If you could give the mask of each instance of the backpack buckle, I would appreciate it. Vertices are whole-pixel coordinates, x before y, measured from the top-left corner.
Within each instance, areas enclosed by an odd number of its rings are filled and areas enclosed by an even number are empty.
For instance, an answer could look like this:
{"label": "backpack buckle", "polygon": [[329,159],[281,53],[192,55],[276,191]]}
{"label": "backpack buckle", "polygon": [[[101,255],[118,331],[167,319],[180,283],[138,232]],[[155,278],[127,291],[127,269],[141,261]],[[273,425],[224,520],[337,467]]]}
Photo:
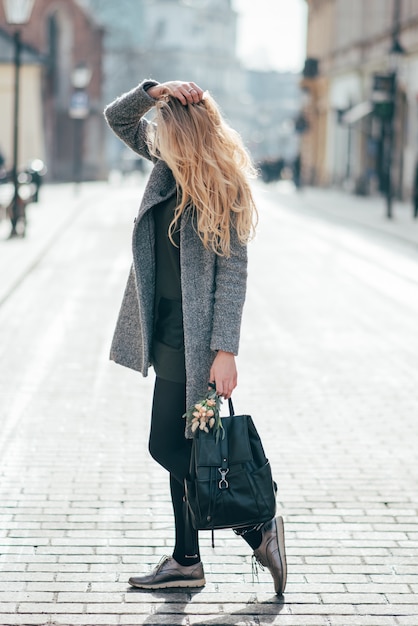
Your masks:
{"label": "backpack buckle", "polygon": [[221,479],[218,484],[219,489],[224,490],[222,489],[227,489],[229,486],[228,480],[227,482],[226,477],[229,471],[229,468],[225,468],[225,469],[220,467],[218,470],[221,475]]}

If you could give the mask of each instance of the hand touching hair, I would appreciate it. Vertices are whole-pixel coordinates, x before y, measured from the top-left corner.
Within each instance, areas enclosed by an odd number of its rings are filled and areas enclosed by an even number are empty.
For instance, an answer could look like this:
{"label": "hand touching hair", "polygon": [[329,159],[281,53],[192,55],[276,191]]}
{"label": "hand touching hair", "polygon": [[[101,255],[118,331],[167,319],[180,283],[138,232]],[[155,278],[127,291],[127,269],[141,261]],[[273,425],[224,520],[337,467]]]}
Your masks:
{"label": "hand touching hair", "polygon": [[165,95],[161,84],[162,91],[156,106],[156,126],[152,126],[149,138],[149,145],[152,153],[165,161],[172,171],[178,185],[180,202],[169,230],[171,234],[183,212],[190,205],[195,212],[197,232],[204,246],[222,256],[230,256],[230,227],[235,228],[240,243],[245,244],[253,234],[257,214],[248,179],[256,175],[248,154],[238,133],[225,122],[213,98],[206,91],[198,102],[193,92],[187,99],[182,90],[180,95],[186,100],[186,104],[169,90]]}
{"label": "hand touching hair", "polygon": [[152,97],[156,99],[170,95],[176,98],[184,105],[196,103],[200,102],[204,94],[203,90],[193,82],[173,81],[167,82],[152,86],[148,90],[148,94]]}

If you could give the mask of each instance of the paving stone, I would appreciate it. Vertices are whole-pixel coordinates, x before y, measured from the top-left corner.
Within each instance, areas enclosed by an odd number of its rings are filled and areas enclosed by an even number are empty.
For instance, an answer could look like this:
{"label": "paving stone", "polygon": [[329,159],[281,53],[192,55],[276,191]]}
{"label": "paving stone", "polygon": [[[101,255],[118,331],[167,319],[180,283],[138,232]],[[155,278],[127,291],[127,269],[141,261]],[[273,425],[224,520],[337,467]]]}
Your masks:
{"label": "paving stone", "polygon": [[80,555],[76,554],[70,555],[66,554],[59,557],[58,562],[61,563],[80,563],[89,564],[98,563],[115,564],[120,562],[120,558],[116,556],[102,555]]}
{"label": "paving stone", "polygon": [[190,624],[204,626],[265,626],[270,625],[275,626],[279,625],[290,626],[328,626],[329,622],[324,616],[305,616],[287,615],[269,616],[268,619],[265,615],[259,619],[254,618],[254,616],[244,614],[234,614],[229,616],[225,615],[221,616],[218,615],[208,616],[204,620],[200,619],[196,616],[190,616],[189,620]]}
{"label": "paving stone", "polygon": [[0,591],[0,603],[13,602],[18,602],[16,603],[25,602],[49,602],[53,601],[53,594],[44,591],[40,592],[34,591]]}
{"label": "paving stone", "polygon": [[71,614],[67,616],[58,614],[51,614],[51,623],[55,626],[61,625],[62,626],[69,626],[69,621],[72,626],[97,626],[101,625],[108,626],[112,626],[119,623],[119,617],[116,615],[103,613],[100,615],[73,615]]}
{"label": "paving stone", "polygon": [[106,613],[112,613],[118,615],[136,614],[143,615],[151,615],[155,609],[155,597],[151,603],[140,602],[133,604],[128,604],[120,602],[112,602],[111,598],[109,598],[109,602],[103,603],[97,603],[87,604],[86,611],[90,615]]}
{"label": "paving stone", "polygon": [[27,590],[27,585],[25,581],[18,582],[15,580],[11,581],[9,576],[4,575],[1,579],[1,592],[6,592],[10,591],[15,592],[21,592]]}
{"label": "paving stone", "polygon": [[[26,572],[18,572],[0,571],[1,590],[5,590],[6,588],[5,584],[9,581],[14,581],[9,584],[14,584],[15,581],[29,582],[33,581],[34,577],[32,573]],[[37,572],[36,579],[38,581],[48,582],[52,582],[55,577],[53,573],[43,573]]]}
{"label": "paving stone", "polygon": [[85,582],[70,582],[44,581],[42,582],[28,582],[26,586],[27,591],[31,591],[70,592],[87,592],[89,587],[89,583]]}
{"label": "paving stone", "polygon": [[291,612],[298,615],[322,615],[328,616],[340,615],[349,616],[356,613],[356,609],[355,605],[347,604],[323,604],[319,602],[312,604],[293,604],[290,608]]}
{"label": "paving stone", "polygon": [[398,590],[397,586],[393,586],[391,589],[391,593],[389,590],[386,594],[386,597],[389,603],[393,605],[400,604],[411,604],[416,606],[417,598],[415,594],[411,593],[396,593]]}
{"label": "paving stone", "polygon": [[291,585],[292,593],[311,593],[315,594],[332,593],[344,593],[346,590],[345,585],[336,581],[332,583],[312,583],[306,582],[301,584],[296,582]]}
{"label": "paving stone", "polygon": [[356,607],[357,612],[362,615],[377,615],[375,616],[384,615],[396,616],[409,615],[418,615],[416,605],[408,604],[396,604],[367,605],[363,605],[359,603]]}
{"label": "paving stone", "polygon": [[180,615],[164,615],[154,614],[150,616],[138,615],[121,615],[119,624],[126,626],[137,626],[145,624],[151,626],[158,626],[162,625],[173,626],[187,626],[190,622],[190,618]]}
{"label": "paving stone", "polygon": [[384,594],[372,593],[368,593],[367,586],[363,593],[357,594],[344,593],[344,594],[339,593],[329,594],[321,594],[321,599],[324,604],[331,603],[335,604],[339,603],[344,604],[346,603],[355,605],[368,603],[369,604],[377,604],[381,603],[385,605],[386,601]]}
{"label": "paving stone", "polygon": [[360,616],[332,616],[329,622],[330,626],[396,626],[397,622],[396,618],[392,617],[382,616],[369,616],[364,615]]}
{"label": "paving stone", "polygon": [[[398,580],[386,584],[382,582],[378,583],[369,582],[368,586],[368,590],[372,593],[382,593],[389,594],[394,592],[399,595],[404,594],[411,594],[411,589],[409,585]],[[360,585],[353,585],[349,584],[346,586],[348,592],[353,593],[361,593],[365,588]]]}
{"label": "paving stone", "polygon": [[37,554],[40,555],[44,554],[53,555],[63,556],[72,555],[93,555],[95,552],[94,548],[86,546],[39,546],[37,549]]}
{"label": "paving stone", "polygon": [[1,608],[1,612],[9,614],[9,613],[13,614],[16,613],[18,605],[14,602],[12,602],[2,601]]}
{"label": "paving stone", "polygon": [[344,573],[337,574],[337,573],[328,574],[316,573],[306,573],[306,579],[308,583],[323,583],[327,584],[334,583],[342,583],[346,585],[350,583],[362,583],[364,584],[369,582],[368,576],[360,574],[347,574],[345,570]]}
{"label": "paving stone", "polygon": [[38,613],[43,613],[49,615],[52,613],[61,613],[65,615],[71,615],[71,619],[73,619],[73,614],[83,614],[85,606],[84,604],[68,603],[69,604],[59,603],[41,603],[43,602],[35,603],[22,603],[19,604],[17,611],[20,614],[25,614],[25,620],[26,618],[26,614]]}
{"label": "paving stone", "polygon": [[372,576],[373,574],[382,575],[391,575],[393,570],[390,563],[383,563],[378,565],[362,564],[361,565],[348,563],[344,564],[344,559],[343,558],[341,564],[333,564],[329,567],[335,575],[340,574],[346,576]]}
{"label": "paving stone", "polygon": [[114,571],[110,571],[108,572],[94,573],[88,572],[84,572],[68,573],[58,572],[54,578],[59,582],[63,582],[84,581],[92,583],[92,584],[96,581],[115,581],[117,578],[117,573]]}
{"label": "paving stone", "polygon": [[23,572],[27,569],[27,564],[23,561],[19,563],[13,563],[5,561],[2,565],[2,572]]}
{"label": "paving stone", "polygon": [[4,626],[46,626],[51,624],[50,617],[43,614],[38,614],[34,613],[30,615],[23,616],[20,614],[5,614],[0,611],[0,623]]}

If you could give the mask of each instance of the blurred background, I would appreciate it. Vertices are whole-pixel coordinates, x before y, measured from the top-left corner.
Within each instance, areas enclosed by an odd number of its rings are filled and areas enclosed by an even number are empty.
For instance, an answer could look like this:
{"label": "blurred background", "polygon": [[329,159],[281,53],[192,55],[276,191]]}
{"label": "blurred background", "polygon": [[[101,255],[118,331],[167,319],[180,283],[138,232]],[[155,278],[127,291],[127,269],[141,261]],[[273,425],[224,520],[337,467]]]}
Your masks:
{"label": "blurred background", "polygon": [[[14,34],[18,27],[21,37],[21,69],[19,166],[23,168],[33,157],[40,158],[47,164],[49,181],[67,181],[79,177],[90,180],[105,178],[111,167],[133,168],[138,165],[105,128],[102,113],[104,105],[147,76],[162,82],[178,78],[195,81],[213,93],[230,122],[241,132],[256,160],[284,158],[292,161],[298,150],[298,138],[295,134],[294,122],[301,106],[300,71],[304,55],[306,8],[304,0],[293,0],[293,6],[289,12],[284,2],[263,2],[256,4],[242,0],[120,0],[37,0],[25,3],[31,8],[26,24],[8,24],[7,2],[0,4],[0,47],[1,99],[0,144],[7,164],[11,167],[12,147],[11,125],[14,97]],[[82,156],[82,172],[78,166]]]}
{"label": "blurred background", "polygon": [[228,120],[242,135],[265,182],[292,178],[297,186],[336,186],[359,195],[382,193],[386,197],[390,216],[392,198],[406,199],[414,197],[418,177],[417,158],[418,112],[418,0],[257,0],[89,0],[1,0],[0,13],[0,165],[13,181],[22,170],[51,182],[106,179],[114,168],[127,171],[144,167],[105,127],[102,113],[104,105],[148,76],[160,81],[177,78],[194,81],[213,93]]}

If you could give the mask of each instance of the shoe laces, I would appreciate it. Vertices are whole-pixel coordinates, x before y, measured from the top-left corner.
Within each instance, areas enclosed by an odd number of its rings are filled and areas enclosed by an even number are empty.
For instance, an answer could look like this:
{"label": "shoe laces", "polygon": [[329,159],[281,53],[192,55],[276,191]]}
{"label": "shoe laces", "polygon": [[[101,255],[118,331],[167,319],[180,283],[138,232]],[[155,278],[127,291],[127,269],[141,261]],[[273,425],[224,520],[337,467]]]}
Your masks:
{"label": "shoe laces", "polygon": [[168,555],[163,555],[157,565],[155,567],[153,571],[155,574],[159,572],[163,566],[170,558]]}
{"label": "shoe laces", "polygon": [[258,583],[259,581],[259,570],[260,568],[263,572],[265,569],[261,562],[257,558],[255,554],[253,554],[251,559],[252,581],[253,586],[255,582],[256,579]]}

